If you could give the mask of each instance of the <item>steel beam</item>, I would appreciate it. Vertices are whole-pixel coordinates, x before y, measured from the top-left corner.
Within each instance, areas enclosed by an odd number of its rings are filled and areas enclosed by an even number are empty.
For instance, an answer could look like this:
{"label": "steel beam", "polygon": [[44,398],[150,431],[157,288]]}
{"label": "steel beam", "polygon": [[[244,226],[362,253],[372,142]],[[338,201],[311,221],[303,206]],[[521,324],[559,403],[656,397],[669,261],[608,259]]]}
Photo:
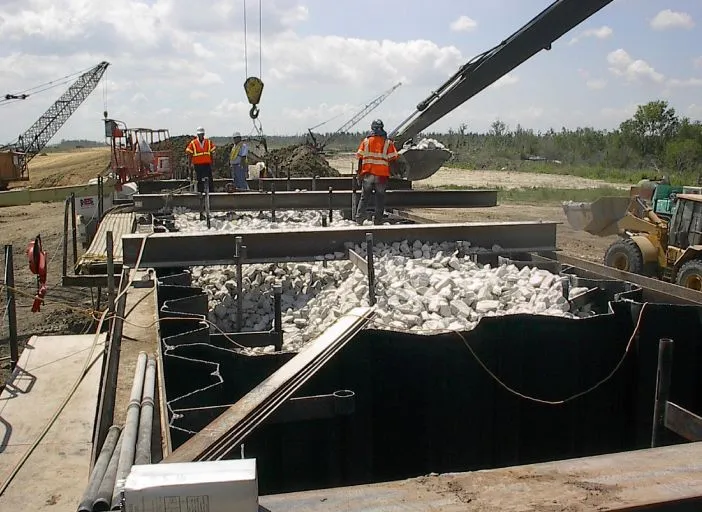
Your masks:
{"label": "steel beam", "polygon": [[[345,260],[347,252],[347,243],[362,244],[366,239],[366,233],[372,233],[375,243],[388,243],[406,241],[438,242],[457,241],[470,242],[471,247],[491,248],[495,245],[500,245],[500,253],[507,253],[556,250],[556,222],[525,222],[503,223],[460,223],[403,225],[357,226],[340,229],[322,228],[297,231],[275,230],[244,233],[158,233],[150,235],[146,240],[141,262],[142,268],[183,267],[205,265],[234,264],[235,240],[238,235],[247,248],[246,263],[297,260],[314,260],[331,253],[342,253]],[[134,266],[145,234],[123,235],[123,257],[125,265]]]}
{"label": "steel beam", "polygon": [[[328,190],[329,186],[336,190],[351,190],[354,177],[348,175],[337,177],[321,177],[317,178],[305,177],[277,178],[251,179],[246,181],[252,190],[260,190],[269,191],[274,187],[276,191],[297,190]],[[188,180],[153,180],[151,181],[143,181],[138,183],[138,193],[143,194],[156,194],[167,191],[182,190],[188,187],[190,183]],[[412,182],[404,179],[391,178],[388,183],[388,190],[412,190]],[[214,179],[212,192],[223,192],[228,184],[233,182],[228,179]]]}
{"label": "steel beam", "polygon": [[242,443],[250,433],[276,413],[281,406],[306,382],[347,344],[372,318],[375,312],[370,308],[355,308],[346,315],[337,320],[334,324],[315,339],[309,345],[212,422],[163,460],[164,463],[215,460],[220,460],[226,457]]}
{"label": "steel beam", "polygon": [[[330,200],[332,209],[351,209],[352,199],[352,191],[321,191],[285,192],[261,192],[215,193],[210,194],[210,210],[215,211],[248,210],[260,211],[274,208],[279,210],[294,209],[325,210],[330,207]],[[467,208],[492,207],[497,205],[497,191],[493,190],[389,190],[386,195],[386,208]],[[165,208],[181,207],[199,211],[201,202],[201,195],[194,193],[180,194],[137,194],[133,196],[135,210],[141,212],[158,212]]]}

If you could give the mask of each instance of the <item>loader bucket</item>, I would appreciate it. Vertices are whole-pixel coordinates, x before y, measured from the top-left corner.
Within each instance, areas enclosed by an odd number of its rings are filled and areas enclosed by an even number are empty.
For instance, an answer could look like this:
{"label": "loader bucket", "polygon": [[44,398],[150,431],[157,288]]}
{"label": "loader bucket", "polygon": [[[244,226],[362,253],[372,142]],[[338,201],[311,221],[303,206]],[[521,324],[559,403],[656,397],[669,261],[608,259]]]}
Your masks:
{"label": "loader bucket", "polygon": [[400,157],[400,166],[404,168],[401,173],[404,178],[411,181],[417,181],[429,178],[438,171],[443,164],[453,155],[449,150],[443,149],[427,149],[405,148],[399,151]]}
{"label": "loader bucket", "polygon": [[629,197],[602,197],[591,203],[565,202],[562,205],[567,219],[572,228],[578,231],[584,231],[593,235],[600,236],[607,236],[617,234],[619,230],[617,222],[625,216],[631,200]]}

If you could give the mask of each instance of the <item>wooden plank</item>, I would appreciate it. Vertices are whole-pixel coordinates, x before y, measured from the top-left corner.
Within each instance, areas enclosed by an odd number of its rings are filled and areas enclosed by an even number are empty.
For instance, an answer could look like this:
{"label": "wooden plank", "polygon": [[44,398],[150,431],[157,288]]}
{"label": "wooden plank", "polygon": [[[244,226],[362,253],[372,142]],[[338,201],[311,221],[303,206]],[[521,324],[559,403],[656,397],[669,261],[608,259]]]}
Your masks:
{"label": "wooden plank", "polygon": [[133,212],[114,212],[106,215],[97,230],[95,236],[88,249],[79,260],[78,268],[80,272],[90,273],[91,268],[95,267],[99,268],[105,266],[107,257],[106,252],[106,234],[109,230],[113,232],[114,246],[114,257],[115,265],[121,266],[123,262],[123,246],[122,239],[123,235],[130,234],[134,231],[136,223],[136,214]]}
{"label": "wooden plank", "polygon": [[446,512],[491,511],[513,512],[566,510],[578,512],[651,510],[662,511],[702,510],[702,442],[673,446],[501,469],[423,477],[388,483],[266,496],[260,498],[261,507],[271,512],[308,512],[413,511],[426,510]]}
{"label": "wooden plank", "polygon": [[[0,510],[75,510],[88,480],[90,465],[91,439],[97,401],[97,393],[105,334],[98,337],[99,344],[90,359],[94,362],[73,396],[39,445],[29,457],[0,499]],[[33,336],[22,354],[16,371],[0,397],[0,483],[4,481],[48,423],[81,373],[96,335],[73,335],[69,336]]]}
{"label": "wooden plank", "polygon": [[665,426],[678,435],[689,441],[697,442],[702,440],[702,418],[695,414],[671,402],[667,402],[665,414]]}

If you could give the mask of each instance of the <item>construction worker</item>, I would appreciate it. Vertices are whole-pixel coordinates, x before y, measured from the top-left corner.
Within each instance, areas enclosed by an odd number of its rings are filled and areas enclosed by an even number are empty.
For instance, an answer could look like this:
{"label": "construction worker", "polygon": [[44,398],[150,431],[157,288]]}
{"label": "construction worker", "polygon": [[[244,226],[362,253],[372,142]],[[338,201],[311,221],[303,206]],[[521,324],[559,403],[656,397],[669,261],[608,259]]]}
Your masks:
{"label": "construction worker", "polygon": [[205,137],[205,131],[203,127],[198,127],[196,131],[196,136],[187,146],[185,152],[189,155],[192,164],[196,173],[197,181],[197,186],[198,192],[204,192],[204,179],[208,179],[210,186],[212,192],[212,174],[213,156],[216,146],[210,140]]}
{"label": "construction worker", "polygon": [[392,140],[388,139],[382,120],[374,120],[371,125],[371,134],[362,140],[357,151],[358,165],[357,172],[361,180],[362,194],[358,207],[356,218],[357,224],[363,224],[367,217],[368,204],[372,193],[375,192],[375,209],[374,224],[378,225],[382,223],[385,203],[385,194],[390,174],[390,163],[398,159],[399,155]]}
{"label": "construction worker", "polygon": [[230,154],[229,161],[232,179],[237,190],[250,190],[247,182],[248,172],[248,161],[247,163],[248,148],[247,144],[243,141],[239,132],[235,132],[233,136],[234,147],[232,149]]}

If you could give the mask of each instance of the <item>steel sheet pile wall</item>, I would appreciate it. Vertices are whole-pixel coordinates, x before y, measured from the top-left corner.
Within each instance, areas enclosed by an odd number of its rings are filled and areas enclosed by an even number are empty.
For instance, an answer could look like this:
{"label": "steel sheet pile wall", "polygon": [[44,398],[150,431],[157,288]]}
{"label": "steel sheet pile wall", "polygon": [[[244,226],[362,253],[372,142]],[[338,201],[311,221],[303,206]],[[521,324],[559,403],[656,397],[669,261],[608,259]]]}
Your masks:
{"label": "steel sheet pile wall", "polygon": [[[355,413],[349,417],[262,426],[245,441],[245,456],[258,457],[261,494],[398,479],[435,472],[463,471],[642,448],[650,444],[658,341],[662,337],[674,338],[676,347],[671,400],[693,411],[702,409],[702,375],[696,370],[701,362],[702,309],[698,307],[648,304],[642,313],[639,336],[618,372],[593,392],[564,405],[547,405],[516,396],[499,384],[483,369],[457,333],[427,336],[368,330],[363,332],[301,389],[297,396],[321,394],[340,388],[355,391]],[[622,357],[641,310],[641,303],[622,298],[637,299],[642,294],[635,290],[610,303],[611,313],[581,320],[526,315],[484,318],[476,329],[463,335],[478,357],[506,386],[539,399],[557,401],[587,389],[606,377]],[[169,407],[180,415],[170,418],[174,449],[225,409],[196,409],[233,403],[283,364],[291,355],[246,357],[231,352],[220,336],[209,346],[206,325],[162,321],[166,346],[164,360]],[[174,294],[197,296],[200,289],[160,285],[158,302],[164,315]]]}

